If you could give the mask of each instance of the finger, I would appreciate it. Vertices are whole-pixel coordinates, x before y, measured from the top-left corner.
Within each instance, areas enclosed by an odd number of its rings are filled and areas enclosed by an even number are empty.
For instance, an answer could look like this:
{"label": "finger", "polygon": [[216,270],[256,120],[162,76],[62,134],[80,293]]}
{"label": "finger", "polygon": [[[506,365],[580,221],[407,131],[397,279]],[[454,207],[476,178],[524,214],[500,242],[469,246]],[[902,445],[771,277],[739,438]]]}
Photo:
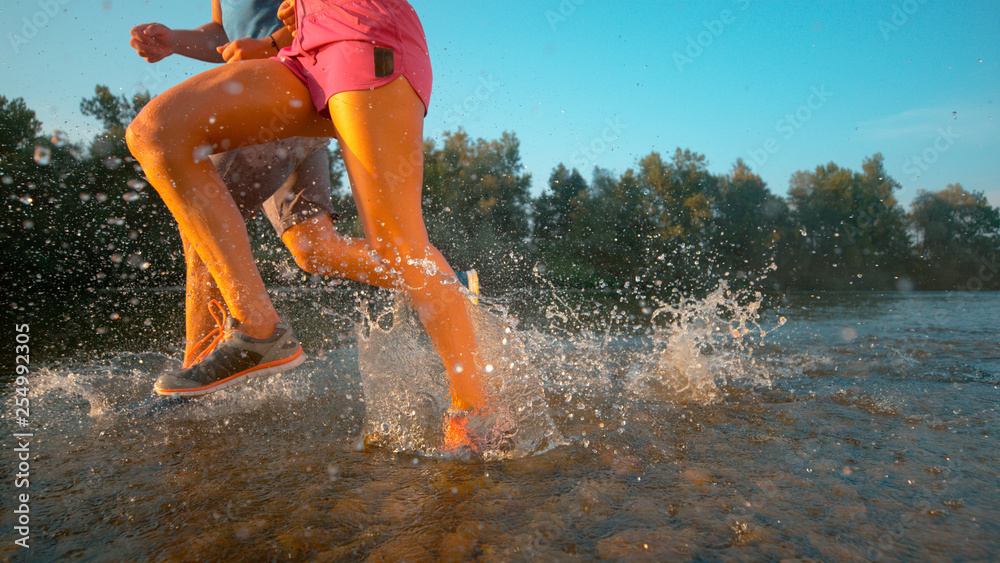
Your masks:
{"label": "finger", "polygon": [[143,25],[134,27],[131,31],[131,37],[135,40],[145,43],[148,38],[146,31],[148,24]]}
{"label": "finger", "polygon": [[232,62],[238,59],[238,50],[235,48],[234,43],[231,42],[219,47],[219,51],[223,58],[226,63]]}

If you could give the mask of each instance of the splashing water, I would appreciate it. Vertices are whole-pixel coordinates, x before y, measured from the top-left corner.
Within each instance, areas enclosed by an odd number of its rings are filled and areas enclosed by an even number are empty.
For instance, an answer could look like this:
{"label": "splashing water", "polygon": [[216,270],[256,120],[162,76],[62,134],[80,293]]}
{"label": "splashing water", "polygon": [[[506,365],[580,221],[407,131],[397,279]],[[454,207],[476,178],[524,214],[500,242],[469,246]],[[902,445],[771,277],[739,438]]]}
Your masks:
{"label": "splashing water", "polygon": [[[444,446],[444,419],[450,403],[448,376],[413,309],[400,294],[389,310],[372,320],[366,313],[359,329],[359,365],[367,410],[363,438],[366,443],[376,444],[398,451],[445,457],[453,456]],[[488,414],[476,418],[475,424],[484,428],[486,447],[482,454],[485,459],[504,459],[542,452],[565,443],[549,417],[541,382],[530,369],[523,345],[503,317],[470,304],[469,308],[474,324],[480,351],[478,359],[480,376],[494,397]]]}
{"label": "splashing water", "polygon": [[[101,296],[89,329],[107,330],[53,365],[37,359],[31,375],[31,502],[33,557],[41,560],[82,559],[495,560],[922,560],[946,557],[990,561],[998,549],[995,487],[998,365],[995,355],[1000,299],[996,294],[880,294],[788,296],[763,314],[760,295],[736,293],[722,285],[702,298],[624,303],[623,294],[510,292],[472,310],[480,339],[496,346],[482,367],[507,408],[483,422],[511,439],[512,448],[487,452],[503,462],[470,463],[441,449],[442,417],[447,407],[447,377],[408,304],[382,291],[371,297],[382,313],[363,316],[358,344],[353,341],[358,293],[321,290],[276,291],[276,304],[293,321],[311,360],[294,370],[187,401],[163,401],[150,395],[157,375],[178,365],[183,327],[162,322],[183,304],[183,292],[172,292],[165,308],[151,292]],[[161,313],[147,341],[135,341],[143,307]],[[351,448],[361,430],[374,433],[386,448]],[[61,301],[50,319],[33,321],[32,328],[59,326],[64,307]],[[18,558],[16,545],[0,546],[0,559]],[[12,421],[5,426],[8,450],[14,449]],[[16,412],[14,393],[3,400],[8,413]]]}
{"label": "splashing water", "polygon": [[[768,385],[769,380],[762,370],[754,369],[752,356],[756,337],[763,340],[769,332],[758,324],[762,297],[760,293],[755,293],[752,302],[741,304],[742,295],[730,291],[726,282],[721,281],[716,289],[703,299],[686,298],[675,304],[663,305],[652,314],[654,351],[650,356],[634,365],[628,375],[628,388],[638,395],[654,394],[664,400],[704,403],[718,399],[719,393],[718,382],[745,378],[755,384]],[[657,319],[665,319],[664,326],[657,326]],[[782,326],[785,321],[782,317],[777,326]]]}
{"label": "splashing water", "polygon": [[[753,349],[769,333],[758,322],[763,297],[757,292],[750,301],[747,295],[733,292],[721,281],[717,289],[703,299],[689,298],[648,311],[653,328],[648,336],[623,338],[610,332],[595,332],[586,328],[557,337],[552,330],[515,330],[517,321],[497,303],[469,307],[475,324],[480,351],[480,374],[496,398],[492,414],[477,422],[494,439],[483,457],[490,459],[502,459],[540,453],[567,443],[553,422],[552,404],[570,404],[569,422],[592,418],[602,428],[623,428],[627,423],[628,410],[625,406],[641,399],[659,402],[708,404],[721,398],[719,384],[738,380],[753,385],[769,385],[764,369],[754,366]],[[448,376],[411,306],[399,295],[391,307],[373,318],[366,312],[359,328],[359,365],[367,410],[363,441],[397,451],[444,457],[450,453],[443,448],[443,421],[450,403]],[[552,292],[554,303],[545,308],[547,318],[555,324],[579,319],[580,313]],[[599,407],[615,396],[618,403],[610,409]]]}

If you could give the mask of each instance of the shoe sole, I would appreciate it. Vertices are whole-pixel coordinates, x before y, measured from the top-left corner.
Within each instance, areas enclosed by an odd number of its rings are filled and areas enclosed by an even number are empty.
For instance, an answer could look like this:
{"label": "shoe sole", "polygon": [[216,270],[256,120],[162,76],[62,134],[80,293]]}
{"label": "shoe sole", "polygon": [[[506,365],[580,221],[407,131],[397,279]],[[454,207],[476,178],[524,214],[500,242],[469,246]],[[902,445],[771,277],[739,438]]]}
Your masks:
{"label": "shoe sole", "polygon": [[294,356],[259,365],[255,367],[233,375],[227,378],[206,386],[190,389],[155,389],[157,394],[165,396],[190,397],[209,394],[255,377],[277,374],[297,367],[305,361],[306,357],[300,344]]}

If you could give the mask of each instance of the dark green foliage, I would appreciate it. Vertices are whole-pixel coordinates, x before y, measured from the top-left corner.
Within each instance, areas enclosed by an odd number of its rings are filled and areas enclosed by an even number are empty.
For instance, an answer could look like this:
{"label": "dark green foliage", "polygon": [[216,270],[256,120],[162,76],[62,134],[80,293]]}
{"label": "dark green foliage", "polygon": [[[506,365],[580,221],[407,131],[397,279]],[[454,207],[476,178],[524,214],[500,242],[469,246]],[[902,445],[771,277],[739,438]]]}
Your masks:
{"label": "dark green foliage", "polygon": [[530,175],[523,171],[519,153],[519,143],[515,135],[506,132],[499,140],[487,141],[480,139],[474,142],[462,130],[446,135],[442,148],[427,142],[424,152],[424,185],[423,212],[431,241],[447,258],[455,270],[463,270],[475,267],[485,279],[503,280],[504,285],[520,285],[526,280],[530,266],[526,261],[529,239]]}
{"label": "dark green foliage", "polygon": [[[740,160],[727,175],[710,174],[705,156],[679,148],[667,159],[653,151],[620,175],[594,168],[589,182],[580,172],[557,164],[539,198],[530,196],[531,177],[521,167],[518,138],[511,132],[494,141],[473,140],[462,130],[445,135],[443,145],[425,144],[423,210],[430,238],[457,270],[478,268],[486,287],[500,291],[544,281],[569,288],[632,288],[646,296],[715,287],[720,279],[761,289],[997,289],[1000,285],[996,254],[1000,243],[1000,212],[982,196],[952,184],[940,192],[919,194],[908,215],[894,198],[900,185],[886,173],[881,154],[865,159],[859,173],[832,163],[793,175],[787,199],[778,197]],[[175,222],[130,155],[123,138],[126,127],[150,96],[116,97],[101,85],[80,109],[103,127],[86,149],[65,143],[58,133],[46,137],[38,120],[22,99],[0,98],[0,191],[5,207],[0,233],[3,251],[0,283],[14,292],[40,289],[76,291],[118,287],[182,285],[184,273],[183,256]],[[266,220],[258,216],[247,227],[267,284],[298,284],[310,278],[298,270]],[[344,234],[363,236],[337,149],[331,155],[332,196]]]}
{"label": "dark green foliage", "polygon": [[911,215],[919,260],[915,271],[917,284],[922,287],[969,290],[992,289],[1000,288],[1000,275],[997,254],[1000,230],[1000,210],[990,206],[981,192],[967,192],[958,184],[949,185],[943,190],[934,193],[922,192],[913,203]]}
{"label": "dark green foliage", "polygon": [[831,163],[812,172],[799,171],[793,176],[789,193],[793,221],[800,230],[800,236],[790,255],[799,261],[791,264],[783,261],[782,267],[796,269],[798,286],[808,289],[866,289],[894,287],[894,281],[905,275],[910,258],[910,245],[906,227],[905,212],[895,199],[893,192],[901,186],[884,171],[882,155],[877,154],[863,162],[862,172],[858,173]]}

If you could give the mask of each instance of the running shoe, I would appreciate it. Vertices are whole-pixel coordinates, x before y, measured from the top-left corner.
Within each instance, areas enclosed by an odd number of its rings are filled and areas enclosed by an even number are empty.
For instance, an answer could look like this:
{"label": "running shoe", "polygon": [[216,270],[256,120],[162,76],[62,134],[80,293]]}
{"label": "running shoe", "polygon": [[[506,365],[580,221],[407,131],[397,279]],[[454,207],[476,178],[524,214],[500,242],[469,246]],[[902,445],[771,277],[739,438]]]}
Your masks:
{"label": "running shoe", "polygon": [[253,377],[275,374],[301,365],[306,357],[291,328],[285,322],[277,322],[273,335],[263,339],[253,338],[239,331],[239,323],[232,316],[226,316],[225,321],[206,338],[215,336],[215,340],[200,355],[192,366],[160,376],[155,383],[155,390],[159,395],[180,396],[197,396],[215,392]]}
{"label": "running shoe", "polygon": [[474,268],[469,270],[455,273],[457,278],[469,291],[471,293],[470,300],[473,304],[478,304],[478,296],[480,292],[478,273]]}

